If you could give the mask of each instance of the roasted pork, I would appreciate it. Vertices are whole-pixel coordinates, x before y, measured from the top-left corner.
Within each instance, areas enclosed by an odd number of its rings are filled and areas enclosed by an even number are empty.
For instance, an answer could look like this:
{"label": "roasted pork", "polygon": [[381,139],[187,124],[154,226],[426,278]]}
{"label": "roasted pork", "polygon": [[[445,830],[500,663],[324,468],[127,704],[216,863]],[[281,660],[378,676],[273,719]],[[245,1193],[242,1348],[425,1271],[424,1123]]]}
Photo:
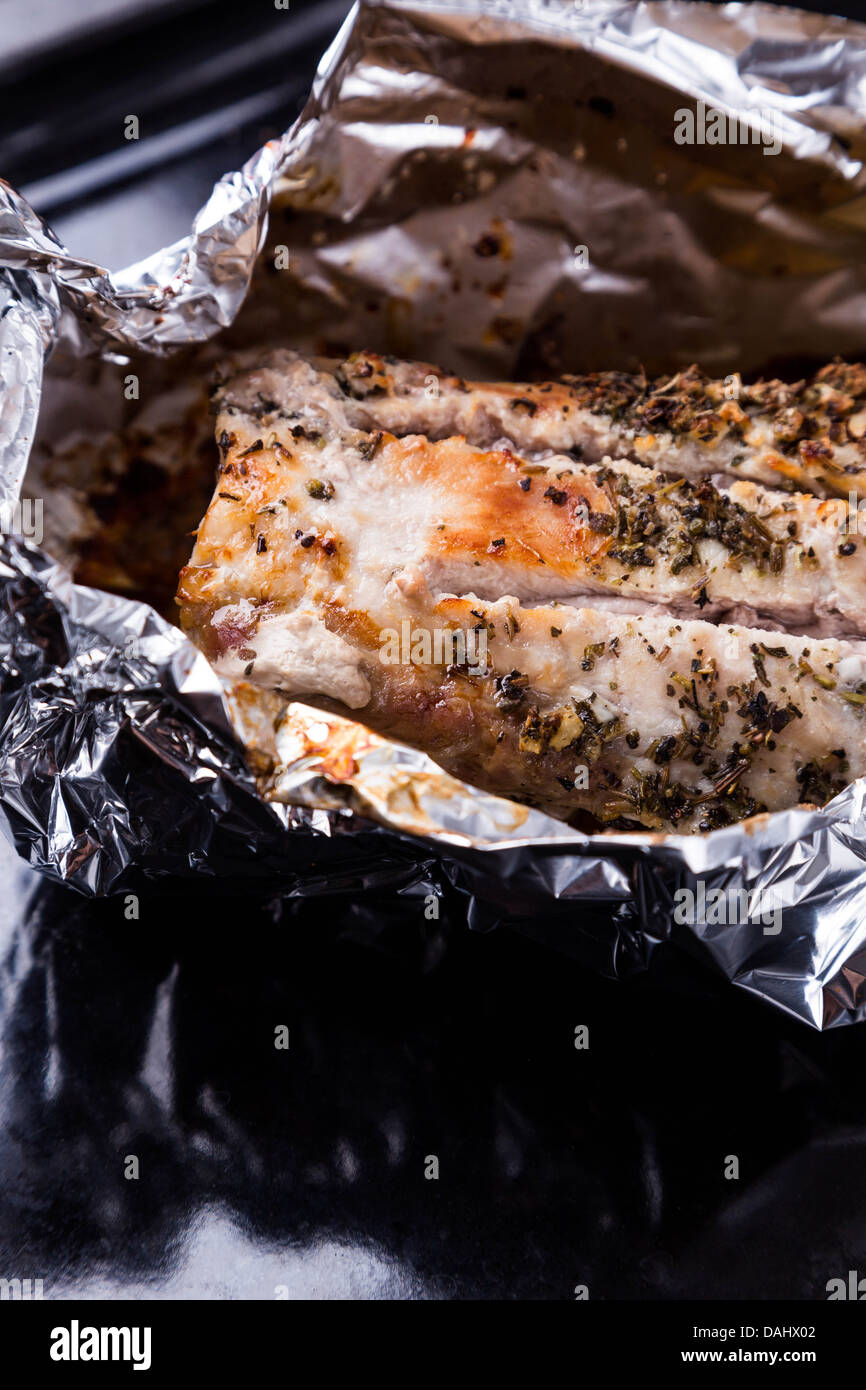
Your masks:
{"label": "roasted pork", "polygon": [[[810,622],[855,635],[862,630],[863,548],[844,503],[774,492],[745,481],[728,489],[614,460],[594,465],[564,453],[561,438],[525,449],[495,421],[482,432],[435,413],[444,396],[422,385],[410,417],[386,419],[382,405],[402,398],[364,376],[371,389],[361,400],[350,392],[344,367],[281,353],[222,384],[216,396],[219,481],[179,587],[182,622],[225,678],[353,715],[378,731],[423,748],[457,776],[572,820],[588,813],[607,826],[708,829],[765,809],[827,800],[865,770],[866,642],[809,635]],[[382,364],[398,379],[400,364]]]}
{"label": "roasted pork", "polygon": [[866,497],[866,366],[833,362],[811,379],[790,386],[777,380],[746,385],[736,376],[714,381],[693,367],[663,379],[612,371],[537,384],[476,382],[449,375],[428,364],[403,362],[369,353],[358,353],[335,367],[335,378],[350,403],[349,414],[359,424],[386,429],[396,434],[423,433],[432,439],[460,435],[485,448],[502,438],[521,452],[573,452],[586,461],[619,456],[694,480],[718,474],[755,480],[783,490],[811,492],[819,496]]}

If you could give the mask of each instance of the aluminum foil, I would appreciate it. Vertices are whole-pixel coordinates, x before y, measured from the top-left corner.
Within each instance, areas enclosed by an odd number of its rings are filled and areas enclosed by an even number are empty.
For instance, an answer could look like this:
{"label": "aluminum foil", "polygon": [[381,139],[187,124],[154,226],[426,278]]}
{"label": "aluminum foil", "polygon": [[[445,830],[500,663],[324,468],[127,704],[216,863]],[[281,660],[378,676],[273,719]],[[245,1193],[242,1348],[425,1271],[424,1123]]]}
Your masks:
{"label": "aluminum foil", "polygon": [[[255,777],[262,722],[148,602],[146,577],[123,566],[133,547],[121,505],[140,461],[175,478],[208,448],[207,375],[217,361],[276,343],[337,352],[365,346],[438,361],[453,370],[497,377],[615,367],[667,370],[697,359],[711,372],[772,370],[864,351],[866,31],[845,22],[766,6],[482,0],[472,4],[385,1],[358,5],[322,61],[311,98],[296,126],[218,184],[187,238],[117,275],[68,254],[15,191],[0,184],[0,501],[44,500],[45,548],[6,536],[0,560],[0,812],[18,851],[48,874],[89,894],[119,892],[137,880],[239,876],[282,895],[359,894],[373,884],[426,900],[449,884],[464,894],[472,927],[510,923],[616,977],[647,968],[660,946],[696,952],[741,988],[820,1029],[860,1020],[866,1011],[866,781],[852,785],[824,810],[794,809],[703,835],[581,834],[545,816],[456,782],[423,755],[315,710],[293,705],[278,729],[276,770]],[[673,136],[682,112],[701,103],[762,132],[759,143],[679,144]],[[673,907],[680,891],[746,890],[750,916],[739,924],[679,923]],[[115,499],[115,558],[104,554],[106,499]],[[134,371],[141,401],[127,407],[120,385]]]}

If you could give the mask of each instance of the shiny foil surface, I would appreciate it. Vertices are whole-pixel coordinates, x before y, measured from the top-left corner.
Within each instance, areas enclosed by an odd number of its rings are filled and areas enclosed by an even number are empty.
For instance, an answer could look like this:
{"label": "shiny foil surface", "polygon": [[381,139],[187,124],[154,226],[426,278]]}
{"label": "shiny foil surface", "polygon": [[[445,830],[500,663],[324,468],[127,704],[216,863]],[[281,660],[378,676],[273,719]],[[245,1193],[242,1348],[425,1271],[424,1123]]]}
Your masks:
{"label": "shiny foil surface", "polygon": [[[823,810],[793,809],[703,835],[581,834],[545,816],[456,782],[421,754],[304,706],[293,706],[281,730],[277,773],[257,782],[240,748],[256,744],[255,720],[165,617],[164,595],[121,561],[142,537],[122,512],[144,449],[149,467],[180,479],[190,459],[209,460],[208,376],[219,359],[277,343],[341,353],[362,346],[438,361],[455,371],[501,377],[620,367],[663,371],[697,360],[711,373],[786,371],[866,348],[863,168],[866,30],[849,22],[757,5],[557,3],[388,3],[357,6],[322,61],[312,95],[297,125],[218,183],[187,238],[116,275],[68,254],[17,193],[0,184],[0,500],[44,499],[44,547],[7,536],[2,550],[0,810],[19,853],[55,879],[100,897],[144,879],[254,878],[266,890],[297,897],[392,885],[400,893],[457,892],[474,927],[509,923],[616,978],[645,970],[661,942],[696,952],[740,987],[820,1030],[860,1020],[866,1007],[866,782],[855,783]],[[701,102],[762,126],[779,146],[676,144],[676,114]],[[751,916],[739,925],[678,924],[672,911],[676,891],[747,890]],[[117,554],[106,554],[93,486],[115,506]],[[141,400],[127,407],[121,385],[134,371]]]}

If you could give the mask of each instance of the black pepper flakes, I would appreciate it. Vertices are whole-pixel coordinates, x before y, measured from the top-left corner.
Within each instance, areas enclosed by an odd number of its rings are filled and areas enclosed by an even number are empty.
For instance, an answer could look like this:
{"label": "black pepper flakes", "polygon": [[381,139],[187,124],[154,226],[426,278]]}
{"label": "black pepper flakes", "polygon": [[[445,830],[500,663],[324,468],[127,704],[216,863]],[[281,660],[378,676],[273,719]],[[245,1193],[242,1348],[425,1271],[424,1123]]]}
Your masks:
{"label": "black pepper flakes", "polygon": [[494,701],[500,707],[506,708],[521,703],[525,697],[529,677],[516,670],[504,675],[495,677],[494,683],[495,687]]}
{"label": "black pepper flakes", "polygon": [[367,439],[362,441],[358,445],[358,453],[367,461],[372,461],[382,444],[384,437],[384,431],[379,431]]}
{"label": "black pepper flakes", "polygon": [[670,761],[677,746],[678,739],[673,736],[667,736],[659,742],[654,755],[654,762],[658,765],[664,765]]}
{"label": "black pepper flakes", "polygon": [[501,239],[493,233],[484,233],[473,246],[473,250],[476,255],[482,258],[490,258],[498,255],[501,249]]}

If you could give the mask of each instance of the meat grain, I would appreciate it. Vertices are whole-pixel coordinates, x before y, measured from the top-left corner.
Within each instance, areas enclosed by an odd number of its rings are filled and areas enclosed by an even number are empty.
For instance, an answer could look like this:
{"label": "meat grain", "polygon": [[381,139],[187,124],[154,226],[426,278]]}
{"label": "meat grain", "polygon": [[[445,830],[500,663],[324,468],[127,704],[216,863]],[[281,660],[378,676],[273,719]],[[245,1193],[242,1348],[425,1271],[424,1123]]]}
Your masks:
{"label": "meat grain", "polygon": [[[739,482],[726,490],[703,478],[671,477],[626,461],[589,464],[548,435],[547,457],[504,434],[498,416],[482,433],[437,413],[441,387],[423,381],[409,417],[385,418],[394,388],[375,379],[380,367],[399,379],[401,366],[359,355],[371,368],[363,397],[353,394],[345,366],[280,353],[223,384],[217,396],[218,483],[179,588],[182,622],[225,678],[353,715],[380,732],[423,748],[456,776],[572,820],[588,813],[606,826],[701,830],[802,801],[824,802],[865,771],[866,643],[808,633],[809,621],[859,633],[864,581],[862,542],[849,536],[847,505]],[[776,615],[773,624],[743,625],[742,615]]]}

